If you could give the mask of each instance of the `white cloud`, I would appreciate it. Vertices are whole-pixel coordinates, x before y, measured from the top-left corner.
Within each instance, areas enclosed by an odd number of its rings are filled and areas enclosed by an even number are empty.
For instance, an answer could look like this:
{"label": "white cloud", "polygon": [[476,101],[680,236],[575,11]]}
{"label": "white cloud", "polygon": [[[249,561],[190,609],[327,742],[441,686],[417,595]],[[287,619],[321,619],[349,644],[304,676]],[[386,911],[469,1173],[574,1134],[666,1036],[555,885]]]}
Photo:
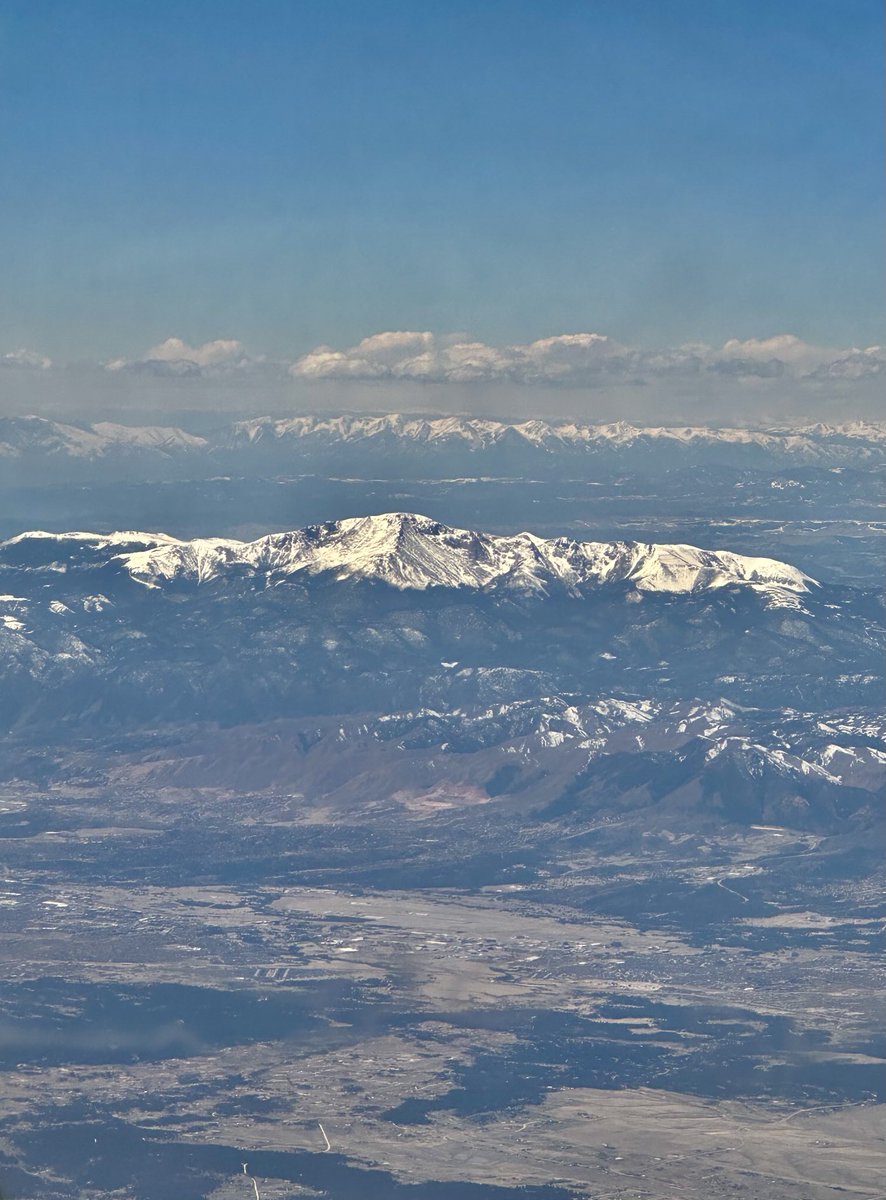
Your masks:
{"label": "white cloud", "polygon": [[821,380],[838,380],[851,381],[871,379],[886,373],[886,349],[878,345],[864,349],[853,348],[828,361],[822,362],[809,377]]}
{"label": "white cloud", "polygon": [[137,359],[119,358],[106,363],[105,368],[110,371],[128,371],[177,376],[197,375],[245,367],[260,360],[251,359],[240,341],[233,339],[218,339],[193,347],[178,337],[171,337],[150,349]]}
{"label": "white cloud", "polygon": [[135,356],[104,362],[53,363],[45,355],[23,348],[0,354],[0,374],[5,375],[0,411],[40,411],[56,403],[67,411],[72,396],[81,395],[86,405],[144,402],[150,411],[164,407],[172,413],[186,391],[188,408],[222,406],[240,412],[259,407],[282,412],[303,405],[313,410],[400,407],[534,417],[551,412],[582,419],[699,423],[721,420],[785,421],[792,415],[808,420],[879,419],[886,362],[884,347],[817,345],[788,333],[728,340],[718,345],[690,342],[653,348],[625,345],[600,332],[578,331],[555,334],[520,343],[493,345],[460,333],[440,334],[425,330],[393,330],[374,333],[350,346],[320,345],[295,361],[254,355],[236,338],[217,338],[196,345],[172,336]]}
{"label": "white cloud", "polygon": [[806,366],[816,364],[830,353],[824,348],[811,345],[790,334],[781,334],[762,339],[749,339],[742,341],[735,339],[727,340],[719,354],[724,360],[755,361],[759,362],[778,361]]}
{"label": "white cloud", "polygon": [[[104,364],[104,370],[142,376],[150,380],[249,380],[257,386],[280,387],[288,376],[304,384],[328,381],[357,386],[370,383],[568,388],[593,390],[601,398],[609,391],[622,397],[641,388],[665,396],[692,394],[713,400],[730,388],[776,401],[790,394],[808,397],[870,393],[886,370],[886,355],[880,346],[839,348],[813,344],[791,334],[729,340],[718,346],[697,342],[651,349],[625,345],[600,332],[569,332],[502,346],[487,344],[462,333],[441,335],[429,331],[395,330],[375,333],[346,348],[322,344],[291,363],[251,355],[240,340],[225,338],[194,345],[172,336],[133,359],[119,358]],[[0,357],[0,364],[39,367],[51,365],[44,357],[24,350]]]}
{"label": "white cloud", "polygon": [[413,369],[418,376],[424,375],[422,361],[432,367],[435,336],[428,332],[388,331],[367,337],[347,351],[336,351],[331,347],[322,345],[300,359],[290,369],[290,373],[307,379],[336,378],[360,378],[365,379],[401,377]]}
{"label": "white cloud", "polygon": [[241,342],[231,339],[221,339],[207,342],[198,347],[190,346],[179,338],[171,337],[147,352],[144,358],[160,361],[191,361],[202,367],[217,365],[234,361],[241,361],[247,357]]}
{"label": "white cloud", "polygon": [[538,378],[552,380],[566,378],[577,372],[588,371],[592,372],[611,367],[625,350],[605,335],[594,333],[577,333],[560,335],[537,340],[526,346],[516,346],[511,348],[523,370],[523,376],[529,380],[535,373]]}
{"label": "white cloud", "polygon": [[438,382],[509,382],[572,386],[600,386],[618,383],[638,385],[661,379],[697,378],[707,373],[759,385],[768,380],[853,380],[869,378],[885,368],[881,348],[839,350],[810,344],[791,334],[741,340],[732,338],[719,348],[699,343],[649,350],[627,347],[602,334],[586,332],[555,335],[529,343],[496,347],[455,335],[441,337],[429,332],[391,331],[375,334],[344,350],[322,345],[294,362],[289,369],[291,376],[304,380],[336,379],[341,380]]}
{"label": "white cloud", "polygon": [[37,352],[24,348],[0,354],[0,366],[6,367],[42,370],[47,370],[53,366],[51,359]]}
{"label": "white cloud", "polygon": [[289,372],[297,378],[308,379],[330,378],[375,380],[386,379],[444,382],[469,382],[503,380],[527,382],[538,379],[556,379],[582,369],[595,368],[602,358],[613,352],[613,343],[604,335],[585,333],[561,335],[542,339],[527,345],[514,345],[498,348],[456,335],[441,337],[424,332],[386,332],[367,337],[350,349],[336,350],[326,345],[318,347],[292,364]]}

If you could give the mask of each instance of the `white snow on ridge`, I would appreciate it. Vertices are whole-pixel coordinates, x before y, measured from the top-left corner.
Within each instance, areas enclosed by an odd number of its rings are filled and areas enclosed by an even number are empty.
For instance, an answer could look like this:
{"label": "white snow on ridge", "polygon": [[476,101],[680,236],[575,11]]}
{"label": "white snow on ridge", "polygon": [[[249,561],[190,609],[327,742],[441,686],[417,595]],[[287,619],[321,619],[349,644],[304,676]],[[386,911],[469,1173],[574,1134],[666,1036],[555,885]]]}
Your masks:
{"label": "white snow on ridge", "polygon": [[425,516],[407,513],[388,513],[338,521],[285,533],[271,534],[251,542],[214,537],[183,542],[167,535],[134,533],[50,535],[24,534],[0,545],[0,550],[37,537],[84,543],[90,550],[104,550],[137,581],[156,588],[177,580],[201,584],[229,573],[253,573],[268,585],[299,575],[325,575],[338,580],[377,580],[400,590],[424,590],[435,587],[508,590],[542,595],[554,591],[576,596],[606,584],[628,583],[636,592],[682,594],[711,592],[724,587],[745,586],[762,596],[768,605],[796,607],[815,581],[793,566],[775,560],[701,549],[693,546],[619,542],[580,542],[568,538],[544,539],[529,533],[501,536],[448,527]]}
{"label": "white snow on ridge", "polygon": [[831,442],[844,443],[847,439],[882,446],[886,441],[886,423],[854,422],[843,425],[811,425],[794,428],[721,428],[698,426],[635,426],[623,421],[590,426],[572,421],[548,422],[536,419],[512,422],[463,416],[410,416],[393,413],[378,415],[297,416],[292,418],[259,418],[238,422],[232,429],[232,443],[289,442],[353,443],[385,439],[431,445],[447,444],[475,450],[510,441],[549,450],[569,447],[583,449],[626,447],[643,442],[695,445],[753,445],[765,450],[781,451],[793,457],[812,460],[819,458]]}
{"label": "white snow on ridge", "polygon": [[208,446],[207,439],[173,426],[129,426],[111,422],[99,422],[91,425],[77,426],[37,416],[0,418],[0,456],[14,459],[34,453],[81,459],[98,459],[119,448],[163,453],[202,450]]}
{"label": "white snow on ridge", "polygon": [[162,544],[182,544],[172,536],[159,532],[127,531],[117,531],[106,534],[101,534],[85,531],[53,532],[33,529],[14,536],[0,543],[0,549],[38,542],[46,544],[57,543],[60,549],[69,545],[73,549],[78,544],[93,550],[119,550],[137,545],[152,547]]}
{"label": "white snow on ridge", "polygon": [[208,445],[207,439],[173,426],[127,426],[110,422],[97,422],[90,428],[109,444],[122,444],[147,449],[154,449],[163,451],[176,450],[202,449]]}
{"label": "white snow on ridge", "polygon": [[617,450],[636,446],[751,447],[799,462],[848,461],[873,457],[879,461],[886,446],[886,423],[869,421],[759,428],[688,426],[636,426],[623,421],[596,424],[530,419],[513,421],[452,415],[383,414],[299,415],[287,418],[265,416],[234,423],[212,440],[173,426],[129,426],[109,421],[79,426],[36,416],[0,418],[0,457],[14,460],[34,454],[93,461],[114,454],[175,455],[234,450],[260,444],[311,448],[316,445],[327,448],[340,444],[420,445],[476,451],[499,445],[530,447],[550,453],[567,450],[587,452]]}

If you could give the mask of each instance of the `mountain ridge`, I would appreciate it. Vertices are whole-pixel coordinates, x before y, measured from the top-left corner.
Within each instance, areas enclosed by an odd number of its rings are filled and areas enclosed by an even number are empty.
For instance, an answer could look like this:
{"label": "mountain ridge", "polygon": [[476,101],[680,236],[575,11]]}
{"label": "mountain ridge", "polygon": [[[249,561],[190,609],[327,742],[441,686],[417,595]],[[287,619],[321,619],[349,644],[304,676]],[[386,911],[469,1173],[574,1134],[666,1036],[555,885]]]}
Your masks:
{"label": "mountain ridge", "polygon": [[266,535],[248,543],[228,538],[178,539],[165,534],[129,531],[110,534],[26,532],[0,543],[0,560],[12,550],[14,558],[60,546],[76,557],[78,547],[124,569],[134,580],[152,589],[178,582],[204,584],[234,572],[251,572],[267,586],[296,577],[326,576],[335,580],[375,580],[402,591],[452,587],[546,595],[551,589],[576,597],[599,587],[617,583],[630,585],[638,592],[697,594],[727,587],[750,588],[772,607],[799,607],[803,595],[819,584],[797,568],[774,559],[736,554],[727,550],[708,550],[686,544],[578,541],[564,537],[543,539],[527,531],[513,535],[496,535],[448,526],[421,514],[398,512],[362,516]]}
{"label": "mountain ridge", "polygon": [[175,425],[131,425],[105,421],[77,424],[34,415],[0,418],[0,458],[10,465],[38,458],[92,462],[118,457],[130,462],[142,457],[155,462],[221,460],[247,452],[266,454],[324,450],[421,450],[435,454],[458,450],[473,454],[526,452],[543,458],[560,454],[581,457],[658,450],[684,454],[717,452],[760,455],[802,465],[882,463],[886,449],[886,423],[870,421],[749,427],[635,425],[627,422],[591,423],[574,420],[512,420],[458,415],[368,414],[341,413],[254,417],[222,424],[212,435],[199,435]]}

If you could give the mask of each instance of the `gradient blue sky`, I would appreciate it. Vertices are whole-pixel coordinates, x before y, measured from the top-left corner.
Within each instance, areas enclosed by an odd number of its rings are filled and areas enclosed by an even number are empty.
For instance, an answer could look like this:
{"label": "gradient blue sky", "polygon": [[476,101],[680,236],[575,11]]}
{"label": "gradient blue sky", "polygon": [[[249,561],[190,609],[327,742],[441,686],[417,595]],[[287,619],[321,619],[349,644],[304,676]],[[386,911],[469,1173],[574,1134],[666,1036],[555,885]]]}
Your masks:
{"label": "gradient blue sky", "polygon": [[0,11],[3,165],[0,213],[4,242],[0,350],[23,344],[62,360],[137,354],[172,334],[196,344],[211,338],[237,337],[256,353],[293,356],[322,342],[345,346],[381,329],[463,331],[496,345],[575,330],[599,330],[637,346],[787,333],[831,345],[868,345],[882,337],[881,6],[879,0],[488,0],[379,0],[110,1],[6,0]]}

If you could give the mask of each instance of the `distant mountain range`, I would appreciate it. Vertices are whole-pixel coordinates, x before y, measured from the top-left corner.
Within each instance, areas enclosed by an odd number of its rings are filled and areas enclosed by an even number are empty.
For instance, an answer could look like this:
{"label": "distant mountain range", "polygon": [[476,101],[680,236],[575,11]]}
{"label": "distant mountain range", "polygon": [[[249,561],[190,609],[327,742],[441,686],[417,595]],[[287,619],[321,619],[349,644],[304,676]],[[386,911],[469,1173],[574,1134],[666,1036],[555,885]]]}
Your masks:
{"label": "distant mountain range", "polygon": [[862,422],[777,428],[636,427],[622,422],[601,425],[533,420],[514,422],[455,416],[430,417],[387,414],[259,418],[220,426],[210,435],[200,435],[172,426],[130,426],[106,422],[78,425],[31,416],[0,419],[0,468],[7,481],[27,480],[32,472],[53,471],[53,479],[142,476],[148,478],[205,476],[224,471],[375,470],[385,477],[414,469],[436,475],[461,472],[518,474],[529,469],[546,474],[565,468],[580,473],[680,465],[865,467],[886,464],[886,423]]}
{"label": "distant mountain range", "polygon": [[672,443],[684,446],[752,446],[799,457],[809,454],[815,459],[838,443],[886,449],[886,423],[856,422],[844,425],[813,424],[794,428],[768,429],[685,427],[639,427],[623,422],[596,424],[534,420],[514,422],[455,416],[428,417],[387,414],[378,416],[308,416],[285,419],[264,418],[236,423],[230,433],[232,441],[253,444],[264,442],[362,442],[387,441],[419,445],[460,446],[476,451],[507,444],[532,446],[549,452],[568,450],[590,451],[635,446],[639,443]]}

